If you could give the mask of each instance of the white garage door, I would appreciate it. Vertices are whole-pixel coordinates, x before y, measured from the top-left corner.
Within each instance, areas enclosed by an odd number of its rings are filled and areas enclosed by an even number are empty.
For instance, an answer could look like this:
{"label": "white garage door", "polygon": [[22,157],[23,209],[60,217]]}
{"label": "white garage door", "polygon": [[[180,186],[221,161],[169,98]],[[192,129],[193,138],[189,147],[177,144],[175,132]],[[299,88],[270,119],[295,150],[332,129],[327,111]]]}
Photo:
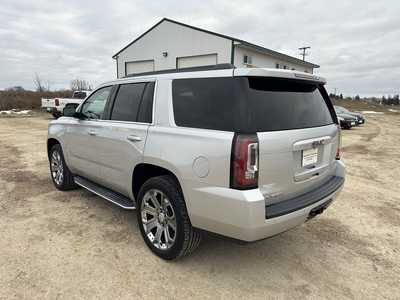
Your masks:
{"label": "white garage door", "polygon": [[200,66],[213,65],[217,64],[217,54],[209,54],[205,55],[199,55],[195,56],[179,57],[177,59],[177,69],[181,68],[194,67]]}
{"label": "white garage door", "polygon": [[138,61],[126,62],[126,75],[137,73],[148,72],[154,71],[154,60],[146,60],[142,61]]}

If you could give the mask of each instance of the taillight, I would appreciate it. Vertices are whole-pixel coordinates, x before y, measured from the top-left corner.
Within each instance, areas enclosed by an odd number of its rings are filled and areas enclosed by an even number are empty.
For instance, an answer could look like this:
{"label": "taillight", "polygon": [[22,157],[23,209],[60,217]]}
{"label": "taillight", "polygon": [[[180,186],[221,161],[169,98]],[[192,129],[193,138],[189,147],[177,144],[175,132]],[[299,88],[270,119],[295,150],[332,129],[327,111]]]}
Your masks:
{"label": "taillight", "polygon": [[235,134],[233,141],[231,159],[231,188],[240,189],[246,189],[257,188],[258,184],[259,146],[257,135],[255,134],[250,135],[246,134]]}
{"label": "taillight", "polygon": [[55,99],[55,106],[59,106],[59,99]]}
{"label": "taillight", "polygon": [[335,160],[340,160],[341,158],[342,153],[341,144],[341,132],[340,125],[338,125],[338,145],[335,158],[337,159]]}

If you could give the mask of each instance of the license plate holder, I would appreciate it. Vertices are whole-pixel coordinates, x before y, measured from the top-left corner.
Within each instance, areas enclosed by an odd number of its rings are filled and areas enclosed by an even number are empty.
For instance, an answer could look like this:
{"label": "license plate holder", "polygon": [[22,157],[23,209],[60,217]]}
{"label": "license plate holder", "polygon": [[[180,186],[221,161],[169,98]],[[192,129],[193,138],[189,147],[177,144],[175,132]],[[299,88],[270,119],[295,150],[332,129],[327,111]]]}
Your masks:
{"label": "license plate holder", "polygon": [[317,163],[318,159],[318,148],[310,148],[312,149],[302,150],[302,166],[305,167],[309,166],[314,165]]}

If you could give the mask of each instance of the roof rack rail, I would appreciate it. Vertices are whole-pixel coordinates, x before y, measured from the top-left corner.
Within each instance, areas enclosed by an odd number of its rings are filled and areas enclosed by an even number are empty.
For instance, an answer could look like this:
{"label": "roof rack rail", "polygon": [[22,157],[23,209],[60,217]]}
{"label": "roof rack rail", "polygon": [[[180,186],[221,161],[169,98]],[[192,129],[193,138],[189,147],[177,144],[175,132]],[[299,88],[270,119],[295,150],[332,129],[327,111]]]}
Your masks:
{"label": "roof rack rail", "polygon": [[187,72],[204,71],[217,70],[230,69],[234,69],[235,67],[234,65],[227,63],[223,64],[207,65],[205,66],[191,67],[176,69],[170,69],[155,71],[138,73],[134,73],[127,75],[123,78],[135,77],[138,76],[155,75],[159,74],[178,73]]}

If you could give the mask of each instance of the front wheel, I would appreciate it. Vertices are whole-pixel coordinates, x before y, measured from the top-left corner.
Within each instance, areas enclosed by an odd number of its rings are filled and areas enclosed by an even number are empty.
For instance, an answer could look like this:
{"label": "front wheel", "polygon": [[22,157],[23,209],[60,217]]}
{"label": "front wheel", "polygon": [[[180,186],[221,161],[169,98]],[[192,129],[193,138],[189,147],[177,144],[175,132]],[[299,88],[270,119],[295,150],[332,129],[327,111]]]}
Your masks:
{"label": "front wheel", "polygon": [[52,115],[55,119],[57,119],[61,117],[63,115],[61,113],[57,111],[58,112],[53,112]]}
{"label": "front wheel", "polygon": [[138,197],[138,206],[137,211],[139,227],[144,240],[153,253],[162,258],[168,260],[175,259],[189,254],[195,250],[201,241],[201,234],[191,225],[182,193],[176,180],[171,176],[160,176],[152,178],[145,182],[140,191]]}
{"label": "front wheel", "polygon": [[50,150],[49,155],[50,171],[52,180],[56,188],[60,190],[69,190],[73,189],[77,187],[74,181],[73,176],[66,164],[64,158],[61,146],[60,144],[55,144]]}

